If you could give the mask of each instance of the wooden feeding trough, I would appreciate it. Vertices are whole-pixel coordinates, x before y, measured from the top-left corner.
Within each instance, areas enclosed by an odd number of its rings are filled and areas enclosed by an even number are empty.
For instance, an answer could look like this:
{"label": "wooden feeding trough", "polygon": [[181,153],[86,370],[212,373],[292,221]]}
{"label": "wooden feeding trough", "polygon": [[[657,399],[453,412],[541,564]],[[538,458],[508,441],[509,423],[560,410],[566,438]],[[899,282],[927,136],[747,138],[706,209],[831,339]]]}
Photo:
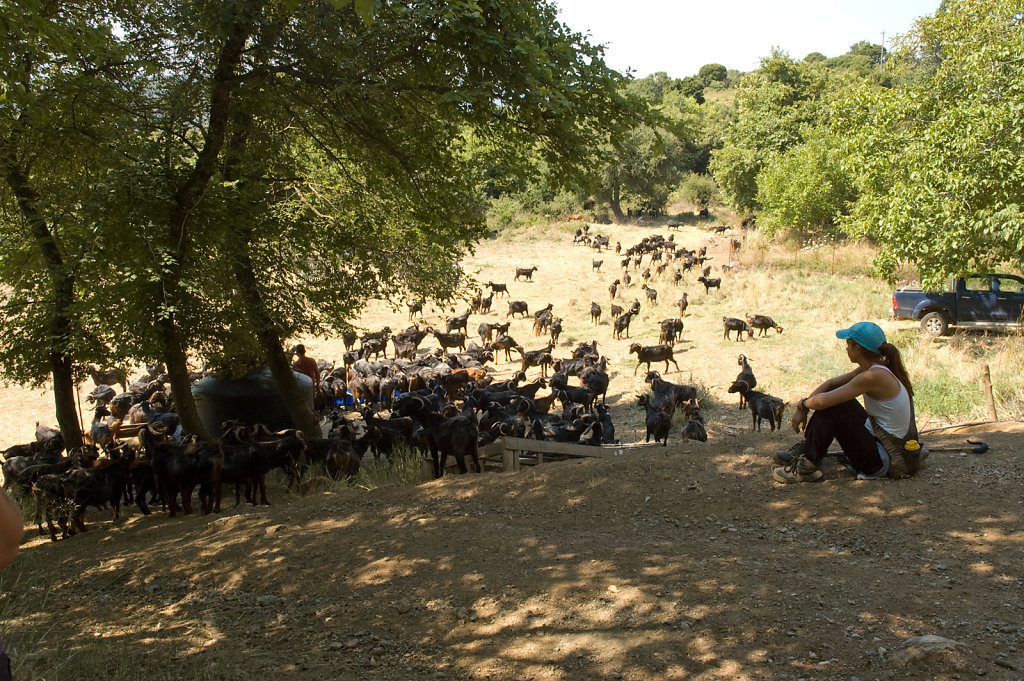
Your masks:
{"label": "wooden feeding trough", "polygon": [[[658,443],[636,443],[594,446],[511,437],[502,437],[494,442],[479,448],[479,455],[483,469],[497,471],[518,471],[521,467],[581,458],[610,458],[662,445]],[[429,480],[433,478],[431,461],[424,458],[423,471],[423,480]],[[458,471],[457,464],[450,456],[446,462],[446,475]]]}

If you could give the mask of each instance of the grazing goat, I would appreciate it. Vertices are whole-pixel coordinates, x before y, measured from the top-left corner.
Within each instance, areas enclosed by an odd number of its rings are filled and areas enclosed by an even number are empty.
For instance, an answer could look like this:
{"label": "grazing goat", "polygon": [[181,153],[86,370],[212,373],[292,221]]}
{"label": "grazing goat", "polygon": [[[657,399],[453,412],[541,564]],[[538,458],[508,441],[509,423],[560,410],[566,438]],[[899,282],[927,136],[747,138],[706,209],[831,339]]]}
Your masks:
{"label": "grazing goat", "polygon": [[659,362],[664,361],[666,365],[665,370],[667,373],[669,361],[675,366],[677,371],[680,369],[673,357],[673,348],[668,345],[642,346],[638,343],[632,343],[629,349],[629,354],[637,353],[638,361],[634,371],[634,377],[640,365],[646,363],[649,372],[651,362]]}
{"label": "grazing goat", "polygon": [[596,302],[592,302],[590,311],[592,323],[597,326],[600,322],[602,311],[601,307]]}
{"label": "grazing goat", "polygon": [[621,339],[624,330],[628,339],[629,335],[629,326],[634,313],[632,312],[627,312],[616,318],[613,325],[613,338],[617,339]]}
{"label": "grazing goat", "polygon": [[528,268],[516,268],[514,280],[519,281],[521,277],[528,281],[532,281],[532,277],[535,271],[537,271],[539,268],[535,266]]}
{"label": "grazing goat", "polygon": [[493,291],[491,294],[486,297],[482,299],[478,310],[482,313],[486,313],[490,311],[494,295]]}
{"label": "grazing goat", "polygon": [[708,279],[705,275],[697,278],[705,287],[706,295],[711,288],[716,288],[720,290],[721,286],[721,278],[716,278]]}
{"label": "grazing goat", "polygon": [[667,446],[667,439],[671,425],[671,416],[661,409],[654,406],[649,395],[645,394],[640,396],[638,403],[645,409],[646,415],[646,429],[645,442],[650,442],[652,438],[655,442],[662,441],[664,446]]}
{"label": "grazing goat", "polygon": [[610,295],[610,299],[613,300],[615,299],[618,287],[621,282],[618,278],[610,284],[608,288]]}
{"label": "grazing goat", "polygon": [[624,288],[629,288],[632,279],[628,271],[625,271],[622,276],[621,280]]}
{"label": "grazing goat", "polygon": [[603,264],[603,260],[593,260],[592,263],[592,271],[596,272],[600,272],[601,267]]}
{"label": "grazing goat", "polygon": [[682,269],[676,269],[673,275],[673,285],[678,286],[683,277]]}
{"label": "grazing goat", "polygon": [[682,318],[685,314],[685,312],[688,306],[688,298],[686,293],[684,292],[682,297],[677,303],[679,310],[679,317]]}
{"label": "grazing goat", "polygon": [[782,333],[783,327],[779,325],[770,317],[762,315],[746,315],[747,322],[751,328],[759,331],[758,336],[767,336],[767,329],[775,329],[778,335]]}
{"label": "grazing goat", "polygon": [[723,317],[724,335],[724,339],[730,340],[729,332],[736,331],[736,341],[743,341],[743,333],[746,332],[749,337],[753,337],[753,331],[745,321],[735,318]]}
{"label": "grazing goat", "polygon": [[620,306],[616,304],[612,304],[610,308],[610,312],[612,319],[616,319],[624,313],[624,309]]}
{"label": "grazing goat", "polygon": [[505,334],[499,334],[489,346],[490,349],[495,350],[504,350],[506,359],[506,361],[512,361],[511,356],[511,350],[519,348],[519,345],[512,337]]}
{"label": "grazing goat", "polygon": [[506,315],[506,319],[510,316],[514,318],[516,314],[520,314],[525,319],[526,315],[529,314],[528,305],[525,301],[511,301],[507,304],[509,305]]}

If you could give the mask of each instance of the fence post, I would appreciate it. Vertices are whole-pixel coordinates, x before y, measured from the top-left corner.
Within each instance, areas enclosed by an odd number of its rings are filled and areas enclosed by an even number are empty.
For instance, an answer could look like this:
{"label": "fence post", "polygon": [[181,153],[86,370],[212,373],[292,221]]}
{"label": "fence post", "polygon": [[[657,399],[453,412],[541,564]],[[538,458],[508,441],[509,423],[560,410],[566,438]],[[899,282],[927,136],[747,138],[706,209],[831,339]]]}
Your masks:
{"label": "fence post", "polygon": [[993,386],[990,373],[990,367],[986,364],[983,369],[983,384],[985,388],[989,416],[990,420],[995,421],[997,420],[997,416],[994,399]]}

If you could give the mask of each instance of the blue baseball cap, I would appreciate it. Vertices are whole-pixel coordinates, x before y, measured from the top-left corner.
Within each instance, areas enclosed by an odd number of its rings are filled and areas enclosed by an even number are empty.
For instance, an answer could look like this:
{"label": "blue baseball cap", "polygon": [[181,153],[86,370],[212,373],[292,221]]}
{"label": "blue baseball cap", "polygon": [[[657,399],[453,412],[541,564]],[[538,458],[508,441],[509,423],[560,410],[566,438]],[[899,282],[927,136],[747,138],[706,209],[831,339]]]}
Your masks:
{"label": "blue baseball cap", "polygon": [[884,332],[877,324],[870,322],[859,322],[846,329],[841,329],[836,332],[836,337],[840,339],[851,339],[859,345],[873,353],[879,353],[880,346],[886,342],[886,338]]}

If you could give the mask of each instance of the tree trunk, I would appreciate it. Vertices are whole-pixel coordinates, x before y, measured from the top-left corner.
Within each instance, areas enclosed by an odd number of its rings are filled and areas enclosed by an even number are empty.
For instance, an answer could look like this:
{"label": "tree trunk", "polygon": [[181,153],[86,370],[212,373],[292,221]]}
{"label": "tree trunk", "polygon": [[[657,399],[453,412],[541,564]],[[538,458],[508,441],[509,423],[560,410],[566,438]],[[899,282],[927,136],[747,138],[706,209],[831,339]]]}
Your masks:
{"label": "tree trunk", "polygon": [[[232,267],[246,313],[253,322],[257,339],[264,352],[267,363],[293,424],[309,439],[322,437],[319,420],[313,411],[311,402],[303,395],[283,349],[282,338],[277,326],[271,318],[258,283],[248,246],[255,238],[253,231],[244,221],[235,222],[233,231],[236,247]],[[243,162],[245,146],[253,124],[252,115],[236,108],[232,117],[230,134],[226,137],[223,170],[225,181],[240,181],[239,189],[244,190],[246,181],[239,176],[239,168]],[[256,53],[255,60],[260,62],[260,56]]]}
{"label": "tree trunk", "polygon": [[610,202],[611,209],[616,221],[621,222],[625,220],[625,217],[622,212],[620,202],[620,189],[618,183],[612,185],[612,196]]}
{"label": "tree trunk", "polygon": [[[166,243],[175,259],[164,279],[158,283],[155,293],[155,304],[172,308],[177,304],[183,270],[191,254],[191,218],[217,168],[217,162],[224,144],[228,122],[230,118],[232,93],[238,86],[236,73],[252,24],[243,24],[244,17],[235,16],[235,21],[221,49],[213,78],[208,124],[203,147],[198,154],[192,171],[175,192],[168,218]],[[157,321],[157,334],[161,342],[179,418],[186,431],[208,438],[208,433],[200,420],[191,390],[187,365],[187,349],[172,312]]]}
{"label": "tree trunk", "polygon": [[303,394],[285,355],[280,336],[268,314],[253,269],[247,245],[252,237],[251,230],[240,228],[235,231],[238,235],[238,249],[233,262],[233,270],[246,311],[255,324],[257,338],[265,353],[269,368],[293,423],[308,438],[322,438],[322,433],[318,419],[312,409],[312,405]]}
{"label": "tree trunk", "polygon": [[9,162],[6,169],[7,183],[16,197],[21,213],[29,225],[34,244],[43,257],[51,284],[54,304],[54,315],[49,324],[49,363],[54,386],[55,415],[68,451],[80,447],[85,443],[75,407],[75,383],[73,375],[72,359],[66,354],[72,327],[70,313],[74,300],[74,277],[68,270],[49,225],[37,209],[38,194],[31,188],[28,178],[20,168]]}
{"label": "tree trunk", "polygon": [[210,440],[210,435],[201,420],[192,394],[187,363],[187,352],[181,339],[177,326],[174,322],[173,315],[158,321],[156,330],[164,351],[164,358],[171,387],[176,413],[185,432],[196,435],[202,439]]}
{"label": "tree trunk", "polygon": [[70,451],[83,446],[84,440],[75,401],[75,393],[76,387],[73,372],[73,364],[70,358],[59,352],[51,351],[50,360],[53,382],[55,413],[59,428],[66,447]]}

